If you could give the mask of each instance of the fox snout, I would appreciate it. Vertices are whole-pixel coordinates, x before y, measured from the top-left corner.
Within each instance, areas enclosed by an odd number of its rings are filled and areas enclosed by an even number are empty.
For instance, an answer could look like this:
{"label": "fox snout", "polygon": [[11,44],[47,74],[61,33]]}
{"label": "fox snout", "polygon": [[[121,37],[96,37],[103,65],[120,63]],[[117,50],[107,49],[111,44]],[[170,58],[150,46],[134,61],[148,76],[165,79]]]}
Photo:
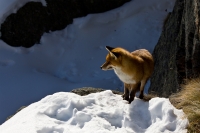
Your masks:
{"label": "fox snout", "polygon": [[99,67],[103,70],[103,66]]}
{"label": "fox snout", "polygon": [[105,62],[100,68],[103,70],[109,70],[113,69],[112,66],[107,63],[109,62]]}

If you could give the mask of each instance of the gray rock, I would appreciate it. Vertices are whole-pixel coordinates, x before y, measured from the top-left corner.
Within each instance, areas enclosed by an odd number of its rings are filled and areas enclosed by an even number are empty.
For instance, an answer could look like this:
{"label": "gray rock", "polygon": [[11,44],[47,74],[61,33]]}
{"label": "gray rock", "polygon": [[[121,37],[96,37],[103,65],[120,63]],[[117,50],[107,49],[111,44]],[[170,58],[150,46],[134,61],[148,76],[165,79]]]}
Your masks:
{"label": "gray rock", "polygon": [[[83,88],[78,89],[74,89],[70,92],[72,92],[81,96],[87,95],[92,93],[96,93],[101,92],[106,90],[99,88],[85,87]],[[115,91],[117,90],[112,90],[113,93],[116,94],[122,95],[123,93],[124,92]]]}
{"label": "gray rock", "polygon": [[166,21],[160,38],[153,52],[153,56],[155,61],[155,67],[154,72],[151,79],[151,83],[149,91],[150,93],[153,92],[157,94],[158,96],[162,96],[167,97],[174,93],[178,92],[180,89],[180,84],[184,84],[185,80],[199,76],[200,72],[200,0],[177,0],[173,11],[170,15]]}

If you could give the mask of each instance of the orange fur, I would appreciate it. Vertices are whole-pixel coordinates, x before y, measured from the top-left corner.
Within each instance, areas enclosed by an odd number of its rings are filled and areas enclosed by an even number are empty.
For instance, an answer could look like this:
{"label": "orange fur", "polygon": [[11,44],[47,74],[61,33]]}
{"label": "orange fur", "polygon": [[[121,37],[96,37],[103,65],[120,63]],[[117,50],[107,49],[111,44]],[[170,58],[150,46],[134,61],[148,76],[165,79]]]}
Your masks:
{"label": "orange fur", "polygon": [[146,50],[144,49],[140,49],[135,51],[131,53],[126,50],[122,48],[114,48],[107,46],[106,47],[106,48],[109,52],[107,56],[106,57],[106,61],[101,67],[102,70],[114,70],[116,74],[123,83],[124,81],[124,90],[123,99],[129,101],[130,104],[134,99],[136,91],[140,91],[140,93],[139,98],[143,99],[144,94],[143,96],[144,87],[147,81],[151,75],[153,71],[154,67],[154,63],[152,55]]}

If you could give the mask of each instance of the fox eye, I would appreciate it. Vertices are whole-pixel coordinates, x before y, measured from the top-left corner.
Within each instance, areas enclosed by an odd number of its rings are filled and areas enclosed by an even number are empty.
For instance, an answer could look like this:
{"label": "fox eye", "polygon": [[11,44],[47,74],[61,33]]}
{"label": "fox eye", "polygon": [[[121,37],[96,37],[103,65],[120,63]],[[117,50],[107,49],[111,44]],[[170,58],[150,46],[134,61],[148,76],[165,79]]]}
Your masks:
{"label": "fox eye", "polygon": [[115,56],[111,56],[112,59],[115,59]]}

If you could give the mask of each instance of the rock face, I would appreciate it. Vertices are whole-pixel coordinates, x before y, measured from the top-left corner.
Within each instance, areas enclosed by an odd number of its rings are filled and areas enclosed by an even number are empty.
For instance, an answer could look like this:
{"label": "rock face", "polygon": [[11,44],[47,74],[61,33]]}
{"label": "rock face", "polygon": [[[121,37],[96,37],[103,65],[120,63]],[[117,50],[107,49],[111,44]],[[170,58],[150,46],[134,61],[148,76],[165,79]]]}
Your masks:
{"label": "rock face", "polygon": [[45,7],[39,2],[30,2],[26,4],[21,8],[18,10],[16,14],[12,14],[8,16],[1,26],[1,39],[11,46],[17,46],[30,47],[34,45],[35,44],[40,42],[40,39],[44,32],[46,32],[64,29],[67,25],[72,23],[74,18],[86,16],[87,14],[98,13],[104,12],[118,7],[131,0],[46,0],[47,6]]}
{"label": "rock face", "polygon": [[155,67],[154,72],[151,79],[151,85],[149,91],[155,93],[159,96],[169,97],[172,93],[176,93],[180,88],[180,84],[183,84],[185,80],[199,76],[200,72],[200,0],[177,0],[173,11],[168,18],[163,28],[163,31],[157,45],[154,50],[153,54],[155,62]]}

